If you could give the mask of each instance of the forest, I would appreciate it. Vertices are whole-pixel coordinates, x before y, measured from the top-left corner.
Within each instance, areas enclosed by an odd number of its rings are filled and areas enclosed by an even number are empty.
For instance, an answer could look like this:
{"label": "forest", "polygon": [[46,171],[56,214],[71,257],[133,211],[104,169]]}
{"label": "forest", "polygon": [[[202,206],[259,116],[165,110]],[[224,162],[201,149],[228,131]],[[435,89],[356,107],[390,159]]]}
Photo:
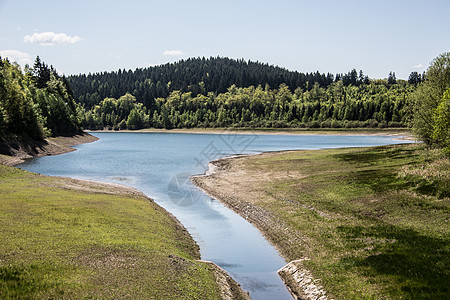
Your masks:
{"label": "forest", "polygon": [[81,129],[81,119],[77,117],[81,115],[81,108],[76,102],[72,91],[66,79],[58,75],[54,68],[49,66],[37,58],[33,68],[26,66],[24,72],[18,65],[0,57],[0,139],[4,139],[12,136],[40,140],[46,137],[78,133]]}
{"label": "forest", "polygon": [[425,74],[411,73],[408,81],[397,80],[394,72],[390,72],[387,79],[373,80],[362,72],[354,69],[347,73],[336,74],[302,73],[258,62],[216,57],[206,58],[191,58],[174,63],[159,66],[126,71],[108,72],[67,77],[77,100],[84,107],[83,124],[88,129],[135,129],[152,127],[159,128],[228,127],[282,128],[291,127],[333,128],[372,127],[406,127],[410,125],[411,117],[411,108],[408,104],[409,96],[418,84],[425,80]]}
{"label": "forest", "polygon": [[264,88],[260,85],[241,88],[233,85],[224,93],[216,94],[211,92],[194,96],[192,92],[173,91],[168,97],[155,99],[154,105],[149,109],[139,102],[134,95],[128,93],[118,98],[106,98],[93,108],[85,111],[83,123],[88,129],[136,129],[152,127],[157,128],[229,127],[276,128],[294,127],[299,128],[307,128],[404,127],[409,125],[412,115],[409,97],[416,87],[402,80],[390,85],[384,79],[354,86],[346,86],[340,80],[323,89],[317,82],[307,91],[297,87],[293,93],[285,83],[272,90],[267,84]]}
{"label": "forest", "polygon": [[[134,71],[125,69],[114,72],[105,72],[85,75],[69,76],[68,80],[79,103],[83,105],[86,109],[90,109],[106,98],[118,98],[128,93],[132,94],[138,102],[143,103],[145,107],[151,109],[156,98],[167,98],[173,91],[191,92],[193,96],[200,94],[206,95],[209,91],[218,94],[226,92],[229,87],[233,85],[240,87],[259,86],[257,85],[276,87],[283,83],[289,86],[293,91],[298,87],[309,90],[316,81],[321,87],[326,87],[334,81],[333,74],[305,73],[293,72],[276,66],[255,62],[218,57],[212,58],[191,58],[173,63],[168,63],[163,65],[145,68],[138,68]],[[345,83],[357,83],[360,75],[355,70],[350,79],[347,75],[341,75]]]}
{"label": "forest", "polygon": [[[152,109],[157,98],[167,98],[173,91],[179,91],[183,93],[190,92],[193,97],[199,94],[207,96],[210,91],[216,94],[226,93],[231,86],[242,87],[259,86],[277,88],[282,84],[286,84],[293,93],[298,87],[305,91],[311,90],[316,83],[323,88],[327,88],[330,84],[340,81],[346,86],[357,86],[370,83],[369,77],[360,70],[359,72],[354,69],[347,73],[332,74],[328,73],[301,73],[297,71],[292,71],[272,65],[249,61],[217,57],[207,58],[193,58],[163,65],[145,68],[138,68],[134,71],[125,69],[114,72],[104,72],[92,74],[81,74],[67,78],[78,102],[89,110],[106,98],[118,98],[128,93],[132,94],[138,103],[143,103],[148,109]],[[424,78],[423,74],[413,72],[410,76],[408,82],[412,84],[420,83]],[[395,72],[390,72],[387,79],[389,84],[396,83]]]}

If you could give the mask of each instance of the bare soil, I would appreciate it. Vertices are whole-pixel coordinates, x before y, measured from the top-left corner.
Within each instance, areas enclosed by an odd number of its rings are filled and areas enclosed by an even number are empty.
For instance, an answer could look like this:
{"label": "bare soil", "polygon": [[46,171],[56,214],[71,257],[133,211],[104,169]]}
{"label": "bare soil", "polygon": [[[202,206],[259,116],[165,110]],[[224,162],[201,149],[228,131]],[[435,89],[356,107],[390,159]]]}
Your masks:
{"label": "bare soil", "polygon": [[118,131],[103,129],[104,130],[88,131],[89,132],[123,132],[146,133],[150,132],[165,133],[180,133],[203,134],[233,134],[256,135],[254,134],[263,135],[374,135],[391,136],[394,138],[401,140],[409,140],[414,141],[415,139],[412,135],[410,130],[406,129],[391,128],[379,129],[331,129],[283,128],[285,129],[275,128],[262,129],[254,128],[194,128],[159,129],[155,128],[146,128],[148,129],[132,130],[122,130]]}

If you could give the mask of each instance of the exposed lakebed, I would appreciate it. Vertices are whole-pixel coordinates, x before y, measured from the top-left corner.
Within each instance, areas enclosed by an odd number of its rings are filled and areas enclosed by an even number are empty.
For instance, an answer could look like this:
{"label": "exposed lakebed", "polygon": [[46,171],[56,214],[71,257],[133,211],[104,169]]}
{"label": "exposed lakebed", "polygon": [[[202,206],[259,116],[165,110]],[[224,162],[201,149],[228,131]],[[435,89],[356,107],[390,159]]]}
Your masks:
{"label": "exposed lakebed", "polygon": [[223,268],[248,291],[253,299],[291,299],[290,295],[276,272],[280,268],[286,263],[273,248],[252,225],[214,199],[209,197],[191,183],[190,176],[203,173],[207,170],[209,161],[228,155],[258,153],[268,151],[385,145],[402,142],[387,136],[277,135],[194,134],[180,133],[110,133],[100,132],[92,134],[100,138],[98,142],[76,146],[77,151],[55,156],[37,158],[28,161],[18,167],[31,171],[44,174],[118,183],[135,187],[143,192],[180,220],[199,244],[203,260],[210,260]]}

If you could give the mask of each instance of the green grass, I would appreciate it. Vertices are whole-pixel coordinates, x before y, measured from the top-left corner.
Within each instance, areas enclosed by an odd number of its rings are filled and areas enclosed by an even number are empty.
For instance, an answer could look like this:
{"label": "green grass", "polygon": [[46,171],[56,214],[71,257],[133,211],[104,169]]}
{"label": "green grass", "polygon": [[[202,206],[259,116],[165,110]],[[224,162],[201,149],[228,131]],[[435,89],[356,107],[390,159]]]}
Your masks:
{"label": "green grass", "polygon": [[52,298],[77,299],[87,298],[104,299],[219,299],[219,290],[211,271],[207,265],[197,261],[199,257],[198,247],[187,233],[163,210],[143,196],[129,193],[106,194],[104,188],[91,185],[88,191],[79,190],[84,185],[69,179],[53,178],[41,176],[17,169],[0,165],[0,299],[48,299]]}
{"label": "green grass", "polygon": [[266,180],[259,188],[275,200],[261,202],[261,206],[300,232],[305,238],[296,245],[285,248],[284,255],[291,261],[305,256],[310,258],[305,264],[323,284],[328,291],[338,299],[442,299],[450,297],[450,161],[437,150],[433,151],[424,149],[416,145],[395,145],[382,147],[290,152],[273,155],[251,157],[244,162],[244,167],[258,175],[273,172],[286,172],[289,176],[273,179],[269,185]]}

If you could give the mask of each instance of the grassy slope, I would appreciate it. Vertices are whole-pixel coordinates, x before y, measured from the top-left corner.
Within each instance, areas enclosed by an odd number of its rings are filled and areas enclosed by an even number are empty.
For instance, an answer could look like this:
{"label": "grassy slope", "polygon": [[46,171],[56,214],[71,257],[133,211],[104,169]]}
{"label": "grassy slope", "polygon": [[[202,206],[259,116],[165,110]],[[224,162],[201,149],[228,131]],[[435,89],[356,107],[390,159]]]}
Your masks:
{"label": "grassy slope", "polygon": [[449,254],[450,246],[450,162],[435,151],[425,151],[417,146],[405,145],[380,147],[290,152],[256,156],[229,161],[233,170],[246,169],[247,173],[240,188],[257,195],[256,205],[268,211],[305,239],[293,240],[280,235],[271,239],[277,243],[277,239],[289,246],[281,246],[283,255],[290,260],[309,257],[305,264],[322,282],[326,289],[338,299],[362,298],[367,299],[391,299],[414,298],[442,299],[449,296],[450,268]]}
{"label": "grassy slope", "polygon": [[107,195],[111,189],[70,179],[44,177],[17,169],[0,165],[0,298],[101,298],[118,299],[122,298],[193,299],[219,298],[219,291],[208,265],[196,261],[199,257],[198,248],[184,229],[163,210],[140,194],[121,191]]}

